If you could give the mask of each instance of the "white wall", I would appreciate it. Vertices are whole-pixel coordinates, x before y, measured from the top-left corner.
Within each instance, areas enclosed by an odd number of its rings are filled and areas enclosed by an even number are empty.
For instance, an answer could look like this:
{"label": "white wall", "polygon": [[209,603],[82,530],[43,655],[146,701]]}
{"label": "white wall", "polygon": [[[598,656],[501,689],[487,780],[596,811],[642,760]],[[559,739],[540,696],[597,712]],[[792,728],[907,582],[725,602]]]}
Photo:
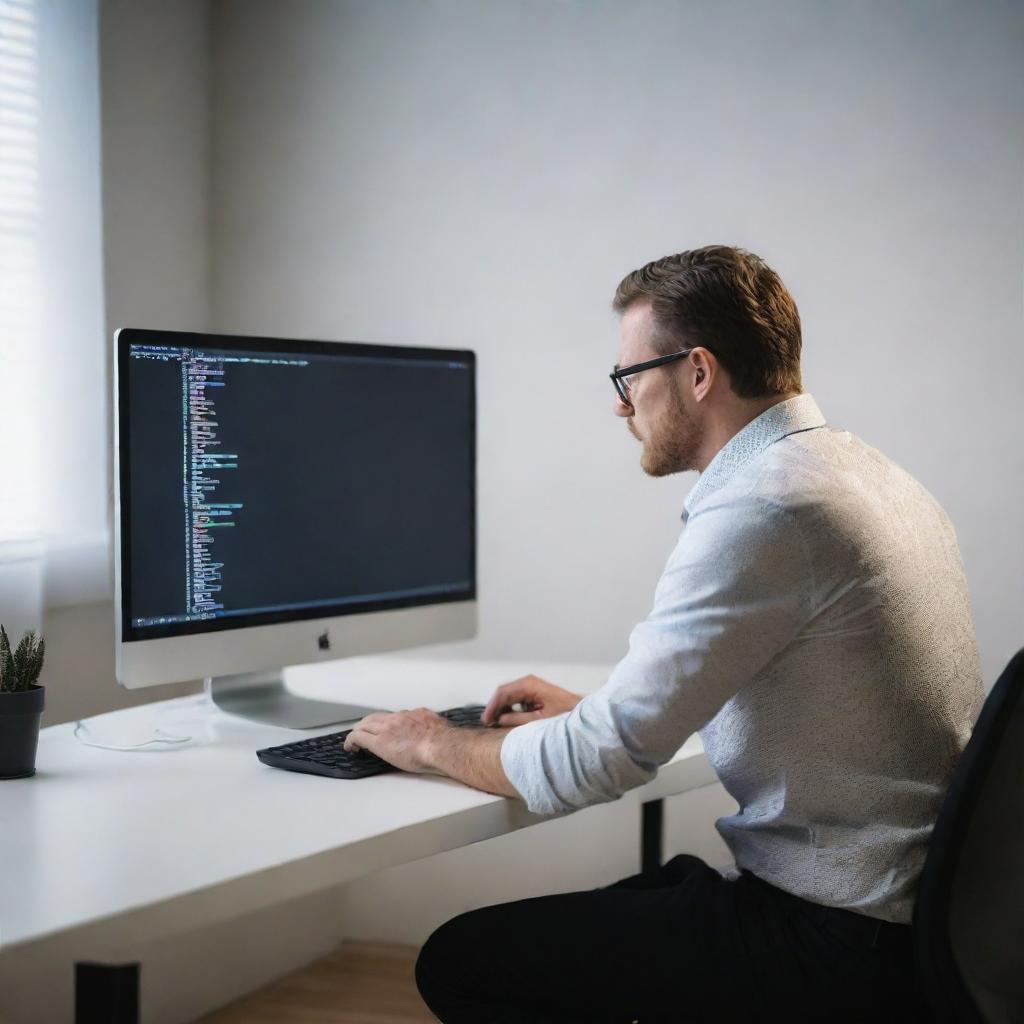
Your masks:
{"label": "white wall", "polygon": [[102,0],[101,68],[106,315],[108,329],[143,326],[158,329],[207,330],[210,316],[209,233],[210,215],[209,8],[205,0]]}
{"label": "white wall", "polygon": [[622,274],[661,255],[710,243],[740,244],[766,257],[794,293],[803,319],[805,384],[831,421],[863,437],[917,476],[944,505],[956,526],[972,591],[987,685],[1020,645],[1024,558],[1018,517],[1023,477],[1016,390],[1024,369],[1021,339],[1022,157],[1022,9],[969,3],[692,3],[435,0],[427,2],[224,0],[214,6],[213,319],[225,331],[473,347],[480,355],[481,636],[466,652],[617,660],[633,623],[647,612],[661,567],[678,534],[681,504],[695,474],[653,482],[638,469],[639,448],[610,411],[618,324],[607,305]]}

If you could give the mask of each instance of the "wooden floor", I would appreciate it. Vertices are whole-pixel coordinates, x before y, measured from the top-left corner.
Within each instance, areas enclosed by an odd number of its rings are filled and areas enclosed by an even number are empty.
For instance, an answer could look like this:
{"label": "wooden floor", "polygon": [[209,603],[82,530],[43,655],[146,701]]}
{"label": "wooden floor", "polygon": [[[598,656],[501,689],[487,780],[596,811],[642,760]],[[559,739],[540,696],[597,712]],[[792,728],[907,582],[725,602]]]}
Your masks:
{"label": "wooden floor", "polygon": [[346,942],[331,954],[235,1002],[201,1018],[195,1024],[417,1024],[438,1021],[420,998],[414,979],[414,966],[418,951],[415,947],[395,944]]}

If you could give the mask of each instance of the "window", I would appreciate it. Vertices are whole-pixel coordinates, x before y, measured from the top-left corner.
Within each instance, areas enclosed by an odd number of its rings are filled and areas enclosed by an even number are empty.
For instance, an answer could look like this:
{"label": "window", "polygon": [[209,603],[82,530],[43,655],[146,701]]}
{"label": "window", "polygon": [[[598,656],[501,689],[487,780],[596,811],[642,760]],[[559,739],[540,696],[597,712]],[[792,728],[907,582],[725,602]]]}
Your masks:
{"label": "window", "polygon": [[107,595],[107,411],[106,344],[103,317],[98,30],[98,0],[0,0],[0,397],[0,555],[26,548],[8,543],[15,538],[39,539],[45,545],[47,604],[105,599]]}
{"label": "window", "polygon": [[37,534],[39,519],[38,471],[39,461],[38,431],[36,425],[38,368],[39,254],[40,222],[38,121],[39,108],[37,27],[33,0],[1,0],[0,5],[0,424],[0,474],[5,484],[0,490],[0,541]]}

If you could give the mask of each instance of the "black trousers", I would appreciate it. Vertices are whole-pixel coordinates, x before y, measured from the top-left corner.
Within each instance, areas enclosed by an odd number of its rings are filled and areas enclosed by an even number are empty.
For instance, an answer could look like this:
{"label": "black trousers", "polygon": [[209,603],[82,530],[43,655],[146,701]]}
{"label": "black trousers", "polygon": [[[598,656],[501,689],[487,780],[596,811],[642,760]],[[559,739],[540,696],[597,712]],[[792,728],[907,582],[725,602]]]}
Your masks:
{"label": "black trousers", "polygon": [[841,926],[852,912],[821,916],[821,907],[777,889],[748,872],[728,880],[696,856],[677,855],[655,873],[631,876],[603,888],[520,900],[463,913],[438,928],[424,945],[416,965],[416,983],[426,1004],[444,1024],[644,1024],[778,1020],[826,1022],[928,1022],[924,998],[915,979],[909,926],[886,923],[864,936]]}

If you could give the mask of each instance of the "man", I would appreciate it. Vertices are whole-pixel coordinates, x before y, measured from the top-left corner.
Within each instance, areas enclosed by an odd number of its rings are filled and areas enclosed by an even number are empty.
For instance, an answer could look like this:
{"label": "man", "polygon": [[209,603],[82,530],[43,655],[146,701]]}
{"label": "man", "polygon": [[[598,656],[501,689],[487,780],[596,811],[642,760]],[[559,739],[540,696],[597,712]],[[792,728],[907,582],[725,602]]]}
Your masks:
{"label": "man", "polygon": [[[915,891],[935,818],[984,698],[968,592],[953,527],[935,499],[911,476],[851,433],[830,426],[800,380],[800,318],[790,293],[762,259],[740,248],[708,246],[652,262],[621,281],[612,307],[622,314],[615,411],[643,446],[642,468],[655,477],[696,469],[701,476],[684,501],[684,530],[656,588],[653,611],[631,633],[628,653],[600,690],[583,698],[531,676],[498,689],[484,715],[499,728],[460,732],[426,709],[366,717],[347,744],[369,749],[403,769],[444,773],[486,791],[521,797],[534,813],[564,813],[610,799],[650,780],[695,730],[738,812],[715,823],[735,857],[736,869],[723,875],[692,855],[677,855],[656,874],[626,878],[606,888],[518,901],[461,914],[431,935],[417,962],[417,983],[426,1002],[443,1022],[633,1022],[750,1020],[765,1013],[789,1020],[927,1020],[913,974],[910,934]],[[531,712],[507,710],[525,700]]]}

